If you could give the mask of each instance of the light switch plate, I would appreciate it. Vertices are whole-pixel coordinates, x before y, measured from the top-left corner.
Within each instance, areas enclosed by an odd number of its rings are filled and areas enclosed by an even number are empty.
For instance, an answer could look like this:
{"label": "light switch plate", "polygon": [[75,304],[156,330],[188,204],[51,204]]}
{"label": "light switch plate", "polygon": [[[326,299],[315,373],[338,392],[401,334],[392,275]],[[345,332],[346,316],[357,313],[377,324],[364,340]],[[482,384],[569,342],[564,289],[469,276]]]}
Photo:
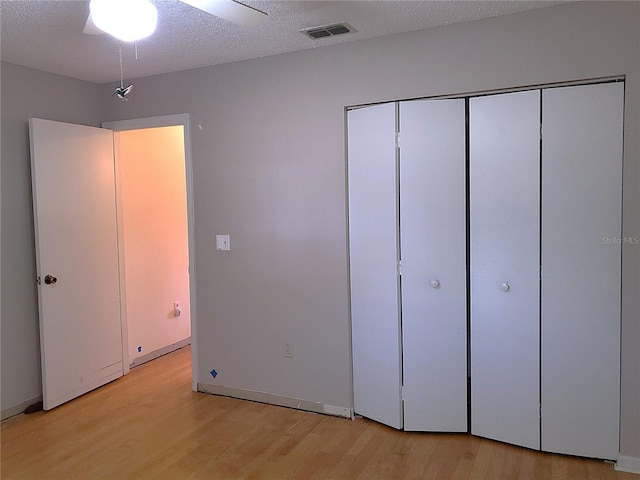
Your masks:
{"label": "light switch plate", "polygon": [[218,250],[222,250],[226,251],[230,250],[230,236],[228,235],[216,235],[216,249]]}

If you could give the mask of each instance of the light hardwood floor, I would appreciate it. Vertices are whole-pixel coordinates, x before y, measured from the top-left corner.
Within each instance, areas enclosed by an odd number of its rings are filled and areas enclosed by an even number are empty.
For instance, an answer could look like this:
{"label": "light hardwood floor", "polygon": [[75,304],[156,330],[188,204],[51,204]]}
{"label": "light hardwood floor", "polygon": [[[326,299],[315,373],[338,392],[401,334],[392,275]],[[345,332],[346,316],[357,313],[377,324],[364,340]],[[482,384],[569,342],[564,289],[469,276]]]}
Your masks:
{"label": "light hardwood floor", "polygon": [[639,480],[638,476],[616,472],[610,463],[541,453],[461,434],[433,434],[400,432],[365,419],[350,420],[192,392],[190,378],[190,349],[186,348],[134,369],[128,376],[51,411],[18,416],[3,422],[1,442],[1,478],[6,479],[87,479],[276,479],[432,479],[436,480],[461,479]]}

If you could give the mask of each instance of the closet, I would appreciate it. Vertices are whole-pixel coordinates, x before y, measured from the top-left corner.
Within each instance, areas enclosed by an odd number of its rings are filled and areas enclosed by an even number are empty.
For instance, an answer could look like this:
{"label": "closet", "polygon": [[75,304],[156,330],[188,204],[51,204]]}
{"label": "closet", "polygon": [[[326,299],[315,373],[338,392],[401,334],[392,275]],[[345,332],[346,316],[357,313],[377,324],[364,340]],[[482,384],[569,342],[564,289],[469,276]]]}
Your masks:
{"label": "closet", "polygon": [[622,145],[624,82],[616,81],[598,84],[554,87],[463,98],[412,100],[349,109],[348,115],[349,244],[354,398],[355,413],[404,430],[466,432],[530,448],[589,457],[618,458],[620,321]]}
{"label": "closet", "polygon": [[[459,99],[390,103],[349,111],[349,189],[350,261],[354,398],[357,413],[394,427],[408,430],[467,431],[467,358],[466,333],[465,102]],[[402,158],[398,158],[397,121],[401,124]]]}

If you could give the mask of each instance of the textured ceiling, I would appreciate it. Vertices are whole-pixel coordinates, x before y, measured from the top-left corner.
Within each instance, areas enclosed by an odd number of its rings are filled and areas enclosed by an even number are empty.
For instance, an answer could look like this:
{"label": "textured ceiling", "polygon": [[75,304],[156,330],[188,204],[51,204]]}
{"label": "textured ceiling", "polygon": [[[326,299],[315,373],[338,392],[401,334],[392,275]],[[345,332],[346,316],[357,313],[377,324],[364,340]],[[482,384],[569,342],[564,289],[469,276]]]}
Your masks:
{"label": "textured ceiling", "polygon": [[[175,0],[152,0],[158,9],[158,28],[152,36],[138,42],[138,61],[131,44],[123,44],[124,70],[127,79],[230,62],[410,31],[508,14],[565,3],[561,1],[430,1],[362,1],[292,1],[246,0],[241,1],[268,14],[266,22],[254,29],[242,28]],[[95,36],[82,34],[89,8],[87,0],[1,0],[0,5],[2,60],[63,75],[103,84],[119,79],[118,41],[106,35]],[[302,29],[339,22],[349,23],[357,32],[335,37],[312,40],[298,32]]]}

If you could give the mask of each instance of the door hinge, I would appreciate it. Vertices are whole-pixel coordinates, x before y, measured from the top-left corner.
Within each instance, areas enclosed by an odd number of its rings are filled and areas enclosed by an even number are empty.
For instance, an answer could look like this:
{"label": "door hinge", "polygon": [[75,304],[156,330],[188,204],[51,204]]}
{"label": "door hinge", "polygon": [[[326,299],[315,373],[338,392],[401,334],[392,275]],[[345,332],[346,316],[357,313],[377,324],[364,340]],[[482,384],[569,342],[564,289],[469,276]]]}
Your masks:
{"label": "door hinge", "polygon": [[396,148],[400,149],[400,132],[397,132],[396,135]]}
{"label": "door hinge", "polygon": [[405,400],[404,387],[405,386],[401,386],[401,400],[403,401]]}
{"label": "door hinge", "polygon": [[403,275],[402,274],[402,264],[400,259],[397,264],[397,271],[399,276]]}

